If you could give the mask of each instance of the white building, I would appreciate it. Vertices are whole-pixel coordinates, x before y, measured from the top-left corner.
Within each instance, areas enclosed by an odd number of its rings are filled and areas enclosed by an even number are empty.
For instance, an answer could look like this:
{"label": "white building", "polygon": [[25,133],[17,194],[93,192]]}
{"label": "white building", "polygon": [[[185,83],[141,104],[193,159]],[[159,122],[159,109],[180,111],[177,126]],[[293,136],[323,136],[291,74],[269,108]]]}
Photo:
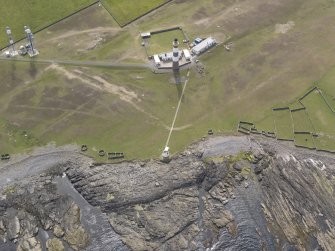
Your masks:
{"label": "white building", "polygon": [[151,33],[149,32],[144,32],[146,33],[141,33],[141,37],[144,39],[149,38],[151,37]]}
{"label": "white building", "polygon": [[165,62],[172,61],[173,57],[173,52],[166,52],[168,53],[163,53],[159,54],[159,58],[163,61]]}
{"label": "white building", "polygon": [[189,50],[185,49],[183,51],[184,56],[187,61],[190,61],[191,59],[191,55]]}
{"label": "white building", "polygon": [[153,56],[154,60],[156,66],[160,66],[160,59],[158,55],[157,54]]}
{"label": "white building", "polygon": [[192,53],[196,54],[194,55],[198,55],[202,53],[203,53],[217,44],[216,40],[214,38],[210,37],[209,37],[198,44],[192,48]]}

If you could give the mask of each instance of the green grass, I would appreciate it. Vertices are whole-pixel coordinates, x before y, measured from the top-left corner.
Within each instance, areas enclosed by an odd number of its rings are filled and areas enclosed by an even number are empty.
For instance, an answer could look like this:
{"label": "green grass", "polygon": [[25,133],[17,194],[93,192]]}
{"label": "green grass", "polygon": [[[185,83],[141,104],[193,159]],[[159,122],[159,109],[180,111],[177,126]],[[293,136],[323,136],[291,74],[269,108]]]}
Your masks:
{"label": "green grass", "polygon": [[[218,46],[198,59],[204,64],[206,74],[200,75],[193,67],[176,123],[176,130],[172,135],[170,145],[172,153],[180,151],[193,142],[206,135],[209,128],[215,132],[235,133],[237,124],[241,120],[254,122],[259,130],[274,131],[274,123],[271,107],[291,104],[335,63],[335,58],[332,53],[335,49],[335,34],[327,23],[335,18],[334,9],[313,8],[322,4],[307,0],[305,7],[297,10],[298,1],[287,2],[279,8],[269,3],[276,10],[270,13],[262,12],[260,17],[256,16],[246,0],[241,4],[246,14],[234,20],[223,11],[232,7],[230,1],[200,0],[191,1],[174,1],[164,7],[163,11],[158,11],[125,28],[121,29],[107,12],[97,5],[42,32],[36,34],[36,42],[43,41],[38,47],[41,53],[38,57],[49,59],[70,59],[90,61],[131,62],[147,62],[145,53],[141,45],[139,33],[179,25],[192,37],[206,37],[211,35],[223,43],[228,35],[232,37],[233,45],[231,52],[227,52],[223,46]],[[45,71],[42,65],[0,62],[1,87],[0,98],[0,118],[19,128],[18,135],[24,130],[38,139],[38,144],[45,144],[53,140],[59,145],[73,143],[89,145],[89,154],[96,156],[98,150],[125,152],[127,159],[159,157],[169,132],[166,127],[171,125],[182,86],[173,84],[173,73],[156,75],[147,70],[69,67],[64,67],[69,71],[79,70],[89,76],[98,76],[115,85],[124,87],[138,94],[141,100],[137,104],[145,113],[138,111],[115,95],[92,88],[78,79],[70,79],[54,71]],[[115,10],[117,15],[124,15],[126,21],[140,15],[143,1],[119,1],[115,3],[126,12]],[[275,34],[273,24],[286,22],[294,19],[296,23],[294,29],[286,34]],[[0,150],[13,153],[30,146],[20,141],[18,146],[4,140],[0,142]],[[175,35],[169,37],[157,37],[158,50],[171,49],[171,41]],[[285,114],[281,131],[292,133],[292,121]],[[98,36],[103,37],[103,41],[94,49],[88,50],[88,45]],[[0,135],[5,139],[7,134],[6,128],[2,128]],[[71,33],[76,34],[65,38],[56,38]],[[98,27],[106,29],[98,32]],[[329,81],[328,90],[332,87]],[[157,5],[157,1],[149,3]],[[155,119],[147,115],[152,114]]]}
{"label": "green grass", "polygon": [[293,132],[293,128],[291,116],[289,108],[284,110],[279,110],[273,111],[274,118],[275,120],[276,134],[278,139],[289,140],[293,140],[294,138]]}
{"label": "green grass", "polygon": [[11,124],[3,119],[0,119],[0,132],[1,130],[0,137],[0,154],[17,152],[21,152],[25,150],[29,149],[32,147],[39,146],[40,144],[39,140],[27,129],[28,130],[25,130],[13,124]]}
{"label": "green grass", "polygon": [[0,29],[1,33],[0,40],[0,47],[6,46],[8,42],[5,33],[5,27],[8,26],[11,28],[14,39],[19,40],[25,36],[23,26],[28,25],[34,31],[38,30],[54,22],[59,20],[68,15],[94,2],[94,0],[45,0],[4,0],[1,2],[0,15]]}
{"label": "green grass", "polygon": [[317,84],[322,90],[330,96],[333,97],[335,97],[335,87],[334,89],[335,83],[335,67],[332,67],[320,80]]}
{"label": "green grass", "polygon": [[297,101],[293,102],[293,103],[289,105],[290,110],[292,110],[304,108],[302,104],[298,101]]}
{"label": "green grass", "polygon": [[301,101],[308,111],[308,114],[316,131],[316,133],[323,135],[335,135],[335,115],[329,108],[319,92],[316,89]]}
{"label": "green grass", "polygon": [[315,149],[314,139],[312,135],[310,134],[295,134],[294,137],[294,141],[296,146],[300,146],[305,147],[311,149]]}
{"label": "green grass", "polygon": [[176,37],[179,41],[180,45],[180,49],[187,48],[183,42],[184,38],[185,39],[183,34],[181,30],[177,29],[179,30],[175,30],[161,33],[152,35],[148,40],[149,45],[148,43],[147,50],[149,55],[152,55],[172,51],[172,42]]}
{"label": "green grass", "polygon": [[274,118],[273,118],[272,114],[268,114],[268,115],[263,118],[264,119],[259,120],[254,123],[258,131],[260,132],[264,131],[265,132],[274,132],[275,130],[274,122]]}
{"label": "green grass", "polygon": [[142,0],[138,1],[130,0],[102,0],[102,2],[107,9],[111,12],[114,17],[121,26],[126,24],[140,16],[153,9],[166,2],[168,1],[166,0]]}
{"label": "green grass", "polygon": [[315,143],[318,150],[321,150],[335,152],[335,140],[334,136],[333,136],[322,135],[315,138]]}
{"label": "green grass", "polygon": [[297,132],[312,132],[313,134],[314,130],[313,127],[306,111],[307,110],[301,110],[292,112],[291,113],[293,119],[294,127],[294,131]]}
{"label": "green grass", "polygon": [[[145,70],[112,70],[104,68],[80,69],[87,74],[83,77],[99,75],[112,84],[124,87],[136,93],[141,100],[137,104],[139,108],[146,112],[141,112],[126,102],[122,101],[117,95],[101,92],[84,84],[77,79],[69,79],[53,70],[43,71],[43,67],[37,67],[38,73],[34,82],[26,86],[23,80],[17,80],[18,86],[14,87],[6,93],[5,98],[0,100],[0,103],[4,109],[0,112],[0,116],[17,125],[15,131],[8,136],[8,128],[15,128],[1,126],[0,130],[1,134],[0,152],[15,153],[30,149],[33,145],[43,145],[53,141],[58,145],[73,143],[80,145],[84,144],[88,145],[90,154],[96,156],[98,160],[106,160],[106,158],[98,158],[97,151],[102,149],[108,152],[124,152],[128,159],[139,158],[149,158],[153,155],[158,156],[163,149],[168,133],[167,127],[170,126],[178,100],[177,90],[174,85],[170,84],[170,74],[157,75]],[[19,77],[21,72],[25,72],[25,67],[21,71],[21,66],[28,65],[17,63],[15,70]],[[67,71],[71,72],[77,67],[65,67]],[[11,72],[10,68],[4,64],[3,70]],[[28,136],[23,136],[22,131],[26,131]],[[9,74],[8,83],[11,83]]]}

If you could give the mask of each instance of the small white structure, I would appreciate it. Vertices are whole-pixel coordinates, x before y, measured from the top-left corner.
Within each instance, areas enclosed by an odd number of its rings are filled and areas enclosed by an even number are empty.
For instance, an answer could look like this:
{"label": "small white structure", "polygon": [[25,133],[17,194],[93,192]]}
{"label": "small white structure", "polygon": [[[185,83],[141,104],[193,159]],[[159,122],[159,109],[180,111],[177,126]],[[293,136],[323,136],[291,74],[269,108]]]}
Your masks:
{"label": "small white structure", "polygon": [[212,47],[216,45],[217,43],[215,39],[211,37],[209,37],[198,44],[192,48],[192,53],[196,54],[194,55],[198,55],[202,53],[203,53],[208,50]]}
{"label": "small white structure", "polygon": [[169,162],[170,160],[170,155],[169,148],[170,147],[166,146],[163,151],[162,156],[162,161],[165,162]]}
{"label": "small white structure", "polygon": [[157,54],[153,56],[154,60],[156,66],[160,66],[160,62],[161,62],[159,57]]}
{"label": "small white structure", "polygon": [[143,39],[150,38],[151,37],[151,33],[149,32],[144,32],[146,33],[141,33],[142,40]]}
{"label": "small white structure", "polygon": [[189,50],[185,49],[183,51],[184,56],[187,61],[190,61],[191,59],[191,55]]}
{"label": "small white structure", "polygon": [[168,53],[163,53],[159,54],[159,57],[162,61],[167,62],[172,61],[173,57],[173,53],[171,52],[166,52]]}

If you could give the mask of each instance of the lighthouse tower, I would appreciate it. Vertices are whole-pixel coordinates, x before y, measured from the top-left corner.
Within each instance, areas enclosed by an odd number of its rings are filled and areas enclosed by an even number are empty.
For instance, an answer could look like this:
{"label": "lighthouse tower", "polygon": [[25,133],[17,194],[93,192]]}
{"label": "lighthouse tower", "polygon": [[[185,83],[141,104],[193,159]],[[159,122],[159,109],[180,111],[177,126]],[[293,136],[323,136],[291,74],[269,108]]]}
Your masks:
{"label": "lighthouse tower", "polygon": [[175,38],[173,42],[173,70],[175,71],[179,71],[179,47],[178,49],[179,45],[179,42],[177,38]]}

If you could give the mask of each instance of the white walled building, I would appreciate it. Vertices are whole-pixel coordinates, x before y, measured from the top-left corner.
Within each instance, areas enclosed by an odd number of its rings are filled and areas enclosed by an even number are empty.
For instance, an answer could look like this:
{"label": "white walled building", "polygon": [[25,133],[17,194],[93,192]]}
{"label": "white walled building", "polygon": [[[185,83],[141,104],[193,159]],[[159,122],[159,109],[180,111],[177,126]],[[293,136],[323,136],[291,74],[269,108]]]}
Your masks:
{"label": "white walled building", "polygon": [[211,37],[209,37],[198,44],[192,48],[192,53],[196,54],[194,55],[198,55],[202,53],[203,53],[209,49],[215,46],[217,43],[215,39]]}

